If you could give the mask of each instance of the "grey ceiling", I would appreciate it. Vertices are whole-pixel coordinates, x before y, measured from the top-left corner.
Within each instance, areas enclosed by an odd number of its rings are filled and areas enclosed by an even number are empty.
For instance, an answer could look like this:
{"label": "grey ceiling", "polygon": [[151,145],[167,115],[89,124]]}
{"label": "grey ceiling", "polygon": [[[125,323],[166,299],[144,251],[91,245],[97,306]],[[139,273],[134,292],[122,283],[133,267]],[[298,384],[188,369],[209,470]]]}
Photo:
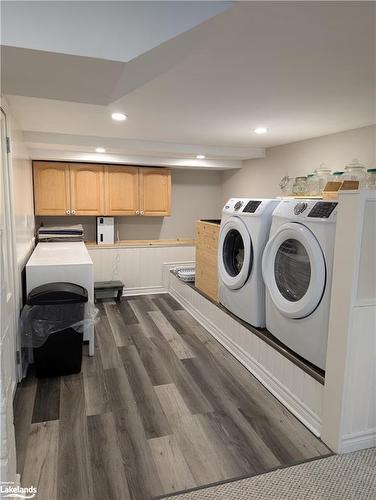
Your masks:
{"label": "grey ceiling", "polygon": [[[208,18],[208,10],[203,7],[203,21],[182,32],[180,23],[180,33],[126,62],[114,61],[77,55],[56,53],[58,48],[52,44],[49,51],[7,46],[3,47],[3,88],[23,129],[30,132],[38,132],[39,146],[43,145],[42,134],[62,134],[84,138],[86,146],[90,137],[97,143],[100,137],[106,139],[157,141],[171,144],[170,151],[178,151],[176,145],[188,144],[226,148],[250,148],[254,146],[272,146],[368,125],[375,122],[375,2],[240,2],[226,5],[226,10]],[[122,125],[111,123],[110,112],[114,109],[126,112],[130,119]],[[256,136],[251,132],[257,125],[267,125],[271,131],[265,137]],[[45,136],[45,143],[51,143],[51,136]],[[87,9],[98,2],[87,2]],[[145,30],[145,24],[140,23],[139,28]],[[108,40],[100,40],[105,46]]]}
{"label": "grey ceiling", "polygon": [[131,60],[172,38],[192,28],[229,7],[232,2],[222,1],[145,1],[34,1],[1,1],[2,26],[1,35],[2,44],[17,47],[126,62]]}

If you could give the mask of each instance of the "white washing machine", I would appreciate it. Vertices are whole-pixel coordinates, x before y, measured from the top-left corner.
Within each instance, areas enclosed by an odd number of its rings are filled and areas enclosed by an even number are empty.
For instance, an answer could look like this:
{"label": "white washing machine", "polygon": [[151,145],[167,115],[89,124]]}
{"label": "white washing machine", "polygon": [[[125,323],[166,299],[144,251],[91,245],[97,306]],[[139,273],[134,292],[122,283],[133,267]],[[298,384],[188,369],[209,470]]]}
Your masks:
{"label": "white washing machine", "polygon": [[334,250],[337,202],[306,200],[283,200],[274,212],[269,240],[265,248],[262,263],[262,270],[266,288],[266,326],[269,331],[289,348],[319,368],[325,370],[332,275],[332,266]]}
{"label": "white washing machine", "polygon": [[262,275],[262,254],[269,234],[272,212],[280,201],[271,199],[253,199],[236,198],[228,200],[223,210],[221,222],[218,255],[219,285],[219,298],[222,305],[239,318],[256,327],[265,327],[265,290]]}

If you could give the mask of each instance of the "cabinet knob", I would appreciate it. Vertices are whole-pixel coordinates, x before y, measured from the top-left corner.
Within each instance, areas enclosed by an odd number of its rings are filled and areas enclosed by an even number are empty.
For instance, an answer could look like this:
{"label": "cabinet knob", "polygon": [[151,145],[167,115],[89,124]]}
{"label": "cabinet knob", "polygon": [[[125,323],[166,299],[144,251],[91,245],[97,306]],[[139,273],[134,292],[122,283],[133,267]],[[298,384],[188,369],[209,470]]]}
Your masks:
{"label": "cabinet knob", "polygon": [[139,215],[140,213],[140,211],[138,210],[136,210],[136,214]]}
{"label": "cabinet knob", "polygon": [[73,210],[70,212],[74,215],[77,213],[75,212],[77,211]]}
{"label": "cabinet knob", "polygon": [[144,211],[141,211],[140,214],[143,215],[144,215]]}
{"label": "cabinet knob", "polygon": [[70,210],[66,210],[66,214],[69,215],[70,215],[71,211],[70,213]]}

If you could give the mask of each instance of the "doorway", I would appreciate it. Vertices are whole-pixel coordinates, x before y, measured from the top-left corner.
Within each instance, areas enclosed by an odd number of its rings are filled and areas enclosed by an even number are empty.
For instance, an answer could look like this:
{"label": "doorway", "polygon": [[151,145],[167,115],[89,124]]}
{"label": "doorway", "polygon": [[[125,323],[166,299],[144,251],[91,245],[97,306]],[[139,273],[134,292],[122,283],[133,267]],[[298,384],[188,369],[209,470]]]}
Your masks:
{"label": "doorway", "polygon": [[0,421],[1,429],[5,430],[5,436],[2,435],[2,451],[0,459],[2,481],[10,481],[15,480],[16,467],[15,444],[13,418],[13,398],[18,376],[16,365],[17,328],[16,283],[13,222],[11,181],[9,163],[9,143],[7,127],[6,114],[1,107],[1,150],[0,173],[0,363],[1,367],[0,378]]}

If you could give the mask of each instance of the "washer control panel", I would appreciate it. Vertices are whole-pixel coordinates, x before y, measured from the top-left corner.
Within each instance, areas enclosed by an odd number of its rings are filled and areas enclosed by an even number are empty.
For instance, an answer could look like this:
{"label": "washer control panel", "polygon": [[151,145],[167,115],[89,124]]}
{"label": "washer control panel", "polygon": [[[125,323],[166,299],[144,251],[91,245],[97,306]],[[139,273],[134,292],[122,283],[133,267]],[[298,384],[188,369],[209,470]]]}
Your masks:
{"label": "washer control panel", "polygon": [[235,203],[234,208],[234,210],[237,211],[241,210],[240,209],[243,205],[243,201],[239,200]]}
{"label": "washer control panel", "polygon": [[249,198],[230,198],[225,205],[222,212],[224,216],[229,216],[235,214],[239,216],[250,217],[257,217],[267,215],[270,211],[274,210],[275,206],[279,204],[279,200],[273,199]]}
{"label": "washer control panel", "polygon": [[338,203],[336,202],[328,202],[324,201],[322,202],[318,202],[316,203],[308,214],[308,217],[315,218],[329,218],[332,213],[336,207]]}
{"label": "washer control panel", "polygon": [[307,209],[308,205],[306,202],[300,202],[296,204],[294,208],[294,214],[297,215],[301,214],[302,213]]}

